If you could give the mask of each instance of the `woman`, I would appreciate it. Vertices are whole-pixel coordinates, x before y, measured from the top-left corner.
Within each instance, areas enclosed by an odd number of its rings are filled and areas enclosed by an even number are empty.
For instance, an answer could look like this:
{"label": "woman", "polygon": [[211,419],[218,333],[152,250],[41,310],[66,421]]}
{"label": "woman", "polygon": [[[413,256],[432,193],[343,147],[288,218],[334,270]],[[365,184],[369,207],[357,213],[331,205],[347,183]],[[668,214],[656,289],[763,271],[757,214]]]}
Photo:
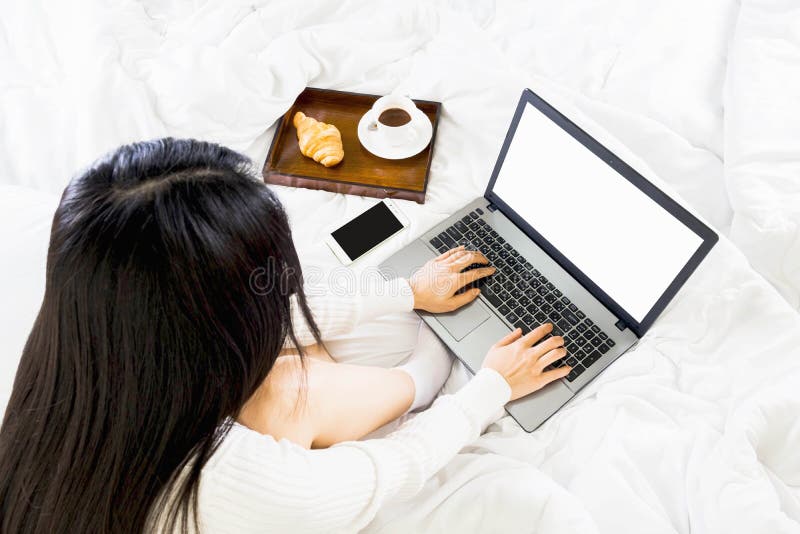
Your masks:
{"label": "woman", "polygon": [[[564,354],[563,340],[554,336],[534,346],[552,328],[547,324],[524,336],[515,330],[489,350],[482,370],[456,394],[443,397],[386,439],[350,442],[425,400],[417,398],[425,380],[417,370],[367,368],[330,363],[321,348],[309,359],[303,347],[366,316],[415,307],[433,312],[450,310],[477,297],[477,292],[455,293],[465,283],[492,272],[459,273],[468,264],[486,259],[459,249],[433,260],[408,282],[400,280],[388,283],[393,296],[357,295],[343,313],[322,313],[318,328],[303,292],[299,264],[284,211],[270,190],[253,176],[247,158],[219,146],[193,141],[165,139],[122,147],[68,184],[53,220],[44,300],[23,353],[0,434],[0,492],[2,532],[106,532],[181,531],[281,532],[357,530],[368,523],[384,500],[408,498],[464,445],[477,436],[504,404],[565,376],[570,369],[542,370]],[[259,289],[253,290],[253,273],[259,273]]]}

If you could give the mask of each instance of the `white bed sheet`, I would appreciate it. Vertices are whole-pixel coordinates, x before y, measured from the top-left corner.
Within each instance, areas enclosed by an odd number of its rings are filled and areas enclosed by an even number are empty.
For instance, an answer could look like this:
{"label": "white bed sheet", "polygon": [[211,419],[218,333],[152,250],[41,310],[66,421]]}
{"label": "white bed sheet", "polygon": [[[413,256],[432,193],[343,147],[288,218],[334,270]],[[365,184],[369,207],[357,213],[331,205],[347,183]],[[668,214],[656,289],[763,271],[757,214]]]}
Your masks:
{"label": "white bed sheet", "polygon": [[[534,88],[656,182],[741,245],[746,257],[724,237],[647,337],[538,431],[527,436],[507,417],[459,455],[411,502],[385,509],[368,530],[378,532],[441,531],[634,532],[800,532],[799,394],[800,320],[790,305],[748,265],[747,258],[790,299],[796,287],[796,185],[789,127],[775,129],[778,112],[797,112],[795,104],[776,106],[769,120],[756,121],[753,77],[790,69],[798,38],[783,2],[738,2],[677,0],[664,5],[628,0],[567,2],[303,2],[237,2],[156,2],[84,3],[16,2],[0,48],[5,73],[0,81],[0,172],[3,182],[39,190],[2,187],[0,234],[3,300],[2,330],[3,370],[13,369],[42,294],[44,249],[52,206],[69,177],[104,151],[125,142],[168,135],[212,139],[248,153],[260,167],[273,131],[266,127],[285,111],[305,85],[378,93],[400,88],[412,96],[444,102],[426,205],[399,202],[413,224],[368,259],[374,265],[483,190],[522,87]],[[291,215],[303,262],[332,268],[337,262],[321,241],[325,226],[366,208],[375,200],[288,188],[277,188]],[[770,15],[787,25],[780,42],[786,55],[768,62],[739,39],[767,40],[756,52],[782,52],[771,39]],[[787,102],[791,85],[769,84],[771,102]],[[770,133],[786,151],[773,152],[759,139]],[[779,224],[765,230],[764,205]],[[465,378],[455,372],[449,388]],[[730,66],[729,46],[739,63]]]}

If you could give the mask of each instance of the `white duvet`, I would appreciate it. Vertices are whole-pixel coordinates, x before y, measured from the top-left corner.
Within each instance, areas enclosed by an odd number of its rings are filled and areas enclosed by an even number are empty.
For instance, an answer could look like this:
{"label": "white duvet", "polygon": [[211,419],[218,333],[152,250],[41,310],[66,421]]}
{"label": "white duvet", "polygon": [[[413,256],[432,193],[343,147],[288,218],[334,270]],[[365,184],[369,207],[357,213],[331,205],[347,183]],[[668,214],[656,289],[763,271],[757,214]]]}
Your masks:
{"label": "white duvet", "polygon": [[[367,530],[374,532],[705,532],[800,533],[800,300],[800,10],[791,0],[678,0],[662,2],[636,0],[463,2],[131,2],[18,2],[3,8],[0,45],[0,220],[0,342],[0,403],[5,403],[17,359],[41,300],[49,219],[68,178],[103,152],[125,142],[168,135],[212,139],[248,153],[260,167],[276,120],[306,85],[381,94],[396,89],[444,104],[426,204],[398,203],[412,221],[411,227],[368,259],[374,265],[484,189],[521,88],[532,87],[716,228],[723,238],[647,336],[538,431],[527,435],[506,417],[455,458],[411,502],[386,507]],[[305,263],[334,266],[336,261],[320,240],[327,225],[368,207],[372,199],[277,187],[293,219],[296,239]],[[457,368],[447,388],[455,388],[465,378]]]}

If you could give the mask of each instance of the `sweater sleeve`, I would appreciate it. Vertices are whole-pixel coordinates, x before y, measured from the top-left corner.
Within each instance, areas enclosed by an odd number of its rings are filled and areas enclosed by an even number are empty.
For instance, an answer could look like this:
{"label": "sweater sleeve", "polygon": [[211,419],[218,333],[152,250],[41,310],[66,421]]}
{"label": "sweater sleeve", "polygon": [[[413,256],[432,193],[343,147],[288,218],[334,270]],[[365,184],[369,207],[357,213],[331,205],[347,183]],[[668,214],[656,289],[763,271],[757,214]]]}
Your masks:
{"label": "sweater sleeve", "polygon": [[[378,317],[389,313],[413,310],[413,294],[408,281],[402,278],[397,278],[387,281],[374,282],[360,289],[346,288],[338,289],[320,285],[304,287],[308,304],[323,340],[349,332],[365,319]],[[301,346],[307,346],[316,343],[306,320],[294,297],[291,298],[291,315],[295,333]],[[284,343],[284,348],[292,348],[291,340],[287,337]]]}
{"label": "sweater sleeve", "polygon": [[483,369],[456,394],[440,397],[431,408],[409,421],[384,439],[342,443],[325,450],[307,450],[286,440],[278,441],[237,425],[225,439],[215,455],[204,468],[200,491],[200,525],[207,532],[356,532],[368,524],[386,500],[405,500],[415,495],[432,475],[442,467],[463,447],[479,435],[510,397],[511,391],[506,381],[495,370]]}

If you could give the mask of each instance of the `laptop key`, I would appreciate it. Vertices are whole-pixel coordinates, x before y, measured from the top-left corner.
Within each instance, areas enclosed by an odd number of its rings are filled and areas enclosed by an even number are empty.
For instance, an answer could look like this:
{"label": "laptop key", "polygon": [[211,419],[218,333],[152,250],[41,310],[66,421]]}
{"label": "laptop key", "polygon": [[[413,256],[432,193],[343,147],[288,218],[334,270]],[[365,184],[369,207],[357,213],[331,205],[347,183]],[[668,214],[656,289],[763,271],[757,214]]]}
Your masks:
{"label": "laptop key", "polygon": [[582,311],[578,310],[576,313],[576,314],[580,319],[584,319],[586,316]]}
{"label": "laptop key", "polygon": [[448,228],[447,227],[446,232],[452,239],[456,241],[460,239],[461,235],[455,227],[452,226]]}
{"label": "laptop key", "polygon": [[506,304],[503,304],[498,307],[498,311],[501,315],[505,316],[506,314],[510,313],[510,309],[509,308]]}
{"label": "laptop key", "polygon": [[596,351],[592,350],[586,356],[582,361],[582,364],[587,367],[591,365],[601,357],[601,354]]}
{"label": "laptop key", "polygon": [[568,332],[571,328],[571,324],[565,320],[563,319],[562,319],[557,322],[558,327],[564,332]]}
{"label": "laptop key", "polygon": [[569,304],[569,308],[572,312],[576,312],[578,311],[578,307],[574,304]]}
{"label": "laptop key", "polygon": [[[566,309],[562,311],[562,315],[573,325],[578,324],[576,323],[580,322],[577,316],[568,309]],[[583,332],[583,330],[580,331]]]}
{"label": "laptop key", "polygon": [[[600,332],[598,327],[598,330],[595,332],[599,332],[598,337],[599,335],[600,339],[605,340],[609,338],[605,332]],[[594,329],[596,327],[593,327],[593,331]]]}
{"label": "laptop key", "polygon": [[547,317],[543,312],[539,311],[534,314],[534,317],[539,324],[543,324],[547,319]]}
{"label": "laptop key", "polygon": [[565,305],[559,301],[555,301],[553,304],[554,309],[555,309],[558,311],[562,311],[565,309]]}
{"label": "laptop key", "polygon": [[578,364],[578,365],[573,367],[572,371],[566,376],[566,379],[571,382],[575,380],[581,374],[585,371],[585,369],[582,365]]}
{"label": "laptop key", "polygon": [[609,350],[609,346],[605,343],[601,343],[597,348],[597,349],[601,354],[605,354]]}
{"label": "laptop key", "polygon": [[615,342],[611,339],[610,338],[606,340],[606,345],[607,343],[609,347],[611,347],[615,346]]}
{"label": "laptop key", "polygon": [[447,233],[443,232],[437,236],[448,248],[454,248],[456,245],[456,243]]}
{"label": "laptop key", "polygon": [[482,289],[481,293],[486,299],[489,302],[495,307],[500,307],[503,303],[499,296],[495,291],[492,285],[488,285]]}
{"label": "laptop key", "polygon": [[506,319],[512,324],[516,323],[519,319],[518,315],[516,314],[512,311],[505,315]]}
{"label": "laptop key", "polygon": [[436,237],[435,237],[430,240],[430,244],[434,246],[437,250],[443,245],[442,241]]}

